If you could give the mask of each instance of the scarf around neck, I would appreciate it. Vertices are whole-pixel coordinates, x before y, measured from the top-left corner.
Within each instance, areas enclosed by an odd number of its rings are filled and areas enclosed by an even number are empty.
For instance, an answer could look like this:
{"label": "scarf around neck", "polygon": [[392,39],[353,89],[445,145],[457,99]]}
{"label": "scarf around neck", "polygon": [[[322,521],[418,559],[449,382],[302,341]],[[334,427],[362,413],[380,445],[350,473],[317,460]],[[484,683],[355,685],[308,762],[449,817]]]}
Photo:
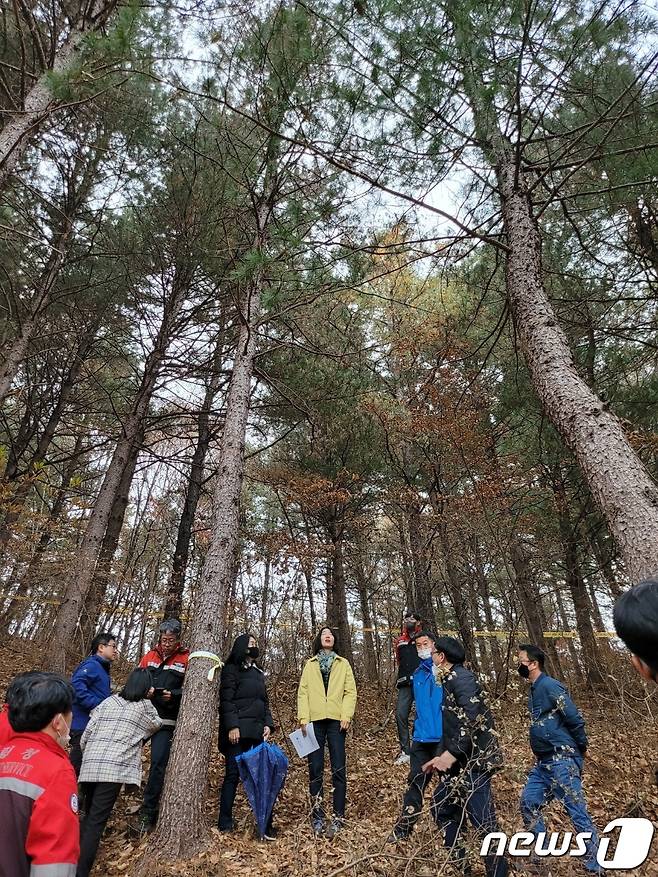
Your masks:
{"label": "scarf around neck", "polygon": [[326,691],[328,687],[329,677],[334,660],[337,656],[335,652],[326,652],[322,650],[318,654],[318,660]]}

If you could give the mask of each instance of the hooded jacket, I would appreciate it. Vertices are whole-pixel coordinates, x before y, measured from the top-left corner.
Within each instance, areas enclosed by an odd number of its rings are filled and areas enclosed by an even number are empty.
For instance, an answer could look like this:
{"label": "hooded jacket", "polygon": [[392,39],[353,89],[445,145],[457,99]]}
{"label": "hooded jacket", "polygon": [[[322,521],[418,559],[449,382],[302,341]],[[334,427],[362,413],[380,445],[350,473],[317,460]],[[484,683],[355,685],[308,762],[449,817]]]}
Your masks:
{"label": "hooded jacket", "polygon": [[433,663],[431,657],[421,661],[413,674],[413,687],[416,706],[416,718],[414,722],[413,741],[420,743],[435,743],[441,741],[443,733],[442,713],[443,691],[442,686],[436,684],[432,670]]}
{"label": "hooded jacket", "polygon": [[228,741],[228,732],[237,728],[240,732],[240,738],[261,741],[266,726],[274,731],[274,725],[270,709],[264,673],[255,663],[246,661],[248,644],[251,634],[245,634],[238,637],[222,670],[220,684],[220,716],[219,745],[220,751],[225,751]]}
{"label": "hooded jacket", "polygon": [[564,685],[554,678],[542,673],[530,687],[528,704],[531,717],[530,742],[532,750],[539,760],[562,754],[578,757],[584,755],[588,744],[583,717],[571,699]]}
{"label": "hooded jacket", "polygon": [[97,654],[88,657],[80,663],[74,672],[71,680],[75,693],[71,731],[76,732],[82,732],[86,727],[92,710],[111,694],[110,677],[110,662]]}
{"label": "hooded jacket", "polygon": [[328,687],[326,693],[317,655],[308,660],[304,666],[298,689],[298,720],[300,724],[327,719],[342,721],[351,721],[355,711],[357,699],[357,690],[352,668],[348,660],[339,655],[334,659],[329,676]]}

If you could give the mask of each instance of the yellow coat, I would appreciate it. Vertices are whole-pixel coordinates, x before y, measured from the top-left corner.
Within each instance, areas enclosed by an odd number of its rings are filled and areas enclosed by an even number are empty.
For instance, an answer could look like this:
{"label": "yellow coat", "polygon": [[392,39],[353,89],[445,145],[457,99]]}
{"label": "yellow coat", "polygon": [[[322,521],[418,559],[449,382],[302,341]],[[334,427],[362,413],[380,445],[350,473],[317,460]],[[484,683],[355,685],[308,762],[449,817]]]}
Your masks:
{"label": "yellow coat", "polygon": [[351,721],[355,711],[357,696],[356,686],[352,668],[348,660],[339,656],[334,659],[329,676],[328,690],[326,694],[317,655],[307,661],[304,667],[298,689],[298,720],[300,724],[326,719],[345,721]]}

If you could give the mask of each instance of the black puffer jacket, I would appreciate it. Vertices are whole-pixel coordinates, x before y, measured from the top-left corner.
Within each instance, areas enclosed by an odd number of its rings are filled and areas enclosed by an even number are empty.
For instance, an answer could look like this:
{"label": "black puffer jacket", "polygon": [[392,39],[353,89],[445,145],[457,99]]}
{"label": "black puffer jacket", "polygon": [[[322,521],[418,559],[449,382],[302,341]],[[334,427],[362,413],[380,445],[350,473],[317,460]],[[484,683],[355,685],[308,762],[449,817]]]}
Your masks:
{"label": "black puffer jacket", "polygon": [[443,749],[448,751],[458,759],[451,772],[455,773],[466,767],[490,773],[498,769],[502,762],[502,756],[495,731],[493,717],[480,685],[475,675],[461,664],[456,664],[443,680],[444,696],[442,708],[443,730]]}
{"label": "black puffer jacket", "polygon": [[274,729],[263,672],[255,665],[245,661],[248,642],[251,635],[246,634],[237,638],[230,655],[221,673],[220,692],[220,721],[219,744],[220,751],[224,751],[228,741],[228,731],[238,728],[242,739],[262,740],[265,726]]}

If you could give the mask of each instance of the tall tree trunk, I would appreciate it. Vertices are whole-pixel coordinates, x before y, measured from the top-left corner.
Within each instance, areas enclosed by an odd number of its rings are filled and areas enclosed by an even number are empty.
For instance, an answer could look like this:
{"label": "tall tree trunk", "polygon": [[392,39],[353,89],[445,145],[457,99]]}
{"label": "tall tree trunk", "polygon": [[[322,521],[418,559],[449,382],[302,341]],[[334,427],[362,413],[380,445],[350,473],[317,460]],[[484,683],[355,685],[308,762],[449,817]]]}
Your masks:
{"label": "tall tree trunk", "polygon": [[113,502],[92,580],[86,596],[80,619],[81,653],[85,654],[95,634],[106,597],[111,574],[111,568],[119,543],[130,495],[130,491],[144,435],[143,426],[136,438],[123,472]]}
{"label": "tall tree trunk", "polygon": [[407,519],[408,523],[409,545],[412,565],[413,585],[413,603],[411,607],[418,613],[423,621],[433,628],[436,622],[432,598],[432,590],[429,578],[429,563],[427,555],[427,541],[424,533],[420,506],[414,503],[409,506]]}
{"label": "tall tree trunk", "polygon": [[73,69],[82,43],[88,33],[98,30],[106,21],[116,6],[116,0],[96,0],[89,6],[80,5],[80,10],[65,39],[58,46],[48,70],[43,71],[26,94],[21,111],[13,114],[0,133],[0,193],[3,191],[19,160],[40,130],[45,119],[63,103],[52,94],[51,86],[53,75],[57,78],[64,76]]}
{"label": "tall tree trunk", "polygon": [[49,646],[49,652],[53,667],[60,670],[65,669],[84,602],[94,577],[95,570],[116,497],[121,489],[121,482],[134,454],[138,449],[155,384],[164,360],[172,329],[187,291],[190,279],[188,270],[176,270],[173,280],[171,292],[165,304],[162,319],[153,349],[147,357],[141,382],[131,410],[122,423],[123,433],[117,444],[97,498],[78,553],[76,566],[69,579],[58,611],[53,633]]}
{"label": "tall tree trunk", "polygon": [[[258,275],[243,306],[243,318],[228,393],[225,423],[218,456],[220,464],[215,483],[211,542],[206,555],[189,628],[191,649],[220,654],[226,610],[231,589],[238,541],[240,502],[244,471],[245,437],[250,405],[250,391],[256,345],[256,326],[260,311],[261,279]],[[199,848],[206,833],[205,791],[217,708],[217,676],[212,684],[207,680],[208,660],[192,660],[187,671],[180,712],[164,789],[159,824],[149,843],[150,854],[160,859],[188,855]],[[259,228],[264,232],[266,212],[261,208]]]}
{"label": "tall tree trunk", "polygon": [[357,550],[353,567],[358,591],[363,628],[363,660],[366,681],[375,682],[377,678],[377,664],[375,652],[373,632],[373,623],[371,611],[367,576],[362,546],[357,543]]}
{"label": "tall tree trunk", "polygon": [[[475,535],[471,540],[473,548],[474,567],[475,579],[477,583],[487,627],[491,631],[495,630],[495,622],[492,609],[492,601],[489,584],[489,581],[485,572],[479,540]],[[490,647],[495,671],[498,673],[502,672],[504,659],[496,636],[492,637]]]}
{"label": "tall tree trunk", "polygon": [[571,520],[565,486],[558,474],[553,480],[553,487],[558,518],[559,530],[563,548],[566,580],[570,591],[576,618],[576,623],[581,645],[588,684],[593,687],[601,686],[604,680],[600,667],[600,657],[592,623],[590,602],[578,561],[576,532]]}
{"label": "tall tree trunk", "polygon": [[564,332],[546,292],[543,276],[541,235],[533,213],[532,201],[516,149],[499,127],[496,107],[491,91],[484,86],[482,63],[487,63],[488,50],[467,14],[453,15],[458,4],[448,4],[445,11],[452,19],[457,47],[462,57],[462,73],[478,139],[495,171],[502,207],[503,223],[508,250],[506,256],[506,286],[509,305],[534,388],[547,415],[575,457],[619,547],[631,580],[635,581],[658,571],[658,487],[631,446],[618,419],[579,375]]}
{"label": "tall tree trunk", "polygon": [[332,522],[327,525],[327,531],[333,547],[333,553],[331,559],[331,574],[329,584],[331,595],[331,603],[327,605],[331,612],[327,617],[327,624],[336,631],[341,654],[353,664],[353,657],[350,626],[348,616],[343,547],[344,532],[339,524]]}
{"label": "tall tree trunk", "polygon": [[4,478],[5,482],[21,480],[18,486],[12,493],[8,509],[0,527],[0,553],[4,551],[11,535],[12,527],[19,518],[33,484],[33,477],[36,470],[44,461],[69,400],[77,383],[85,360],[93,342],[99,324],[97,324],[86,333],[76,351],[74,360],[62,381],[58,398],[30,459],[21,473],[17,460],[7,467]]}
{"label": "tall tree trunk", "polygon": [[258,643],[261,656],[264,655],[267,643],[267,636],[268,620],[270,609],[270,589],[271,567],[271,557],[269,551],[265,559],[263,579],[263,585],[261,597],[261,605],[259,625],[259,639]]}
{"label": "tall tree trunk", "polygon": [[214,400],[218,390],[220,377],[220,355],[222,346],[218,338],[213,359],[213,372],[206,389],[203,402],[197,418],[197,439],[191,463],[187,489],[184,504],[179,523],[172,564],[172,570],[165,602],[164,618],[172,617],[179,618],[182,611],[184,588],[195,516],[204,481],[204,466],[212,435],[210,424],[210,414]]}

